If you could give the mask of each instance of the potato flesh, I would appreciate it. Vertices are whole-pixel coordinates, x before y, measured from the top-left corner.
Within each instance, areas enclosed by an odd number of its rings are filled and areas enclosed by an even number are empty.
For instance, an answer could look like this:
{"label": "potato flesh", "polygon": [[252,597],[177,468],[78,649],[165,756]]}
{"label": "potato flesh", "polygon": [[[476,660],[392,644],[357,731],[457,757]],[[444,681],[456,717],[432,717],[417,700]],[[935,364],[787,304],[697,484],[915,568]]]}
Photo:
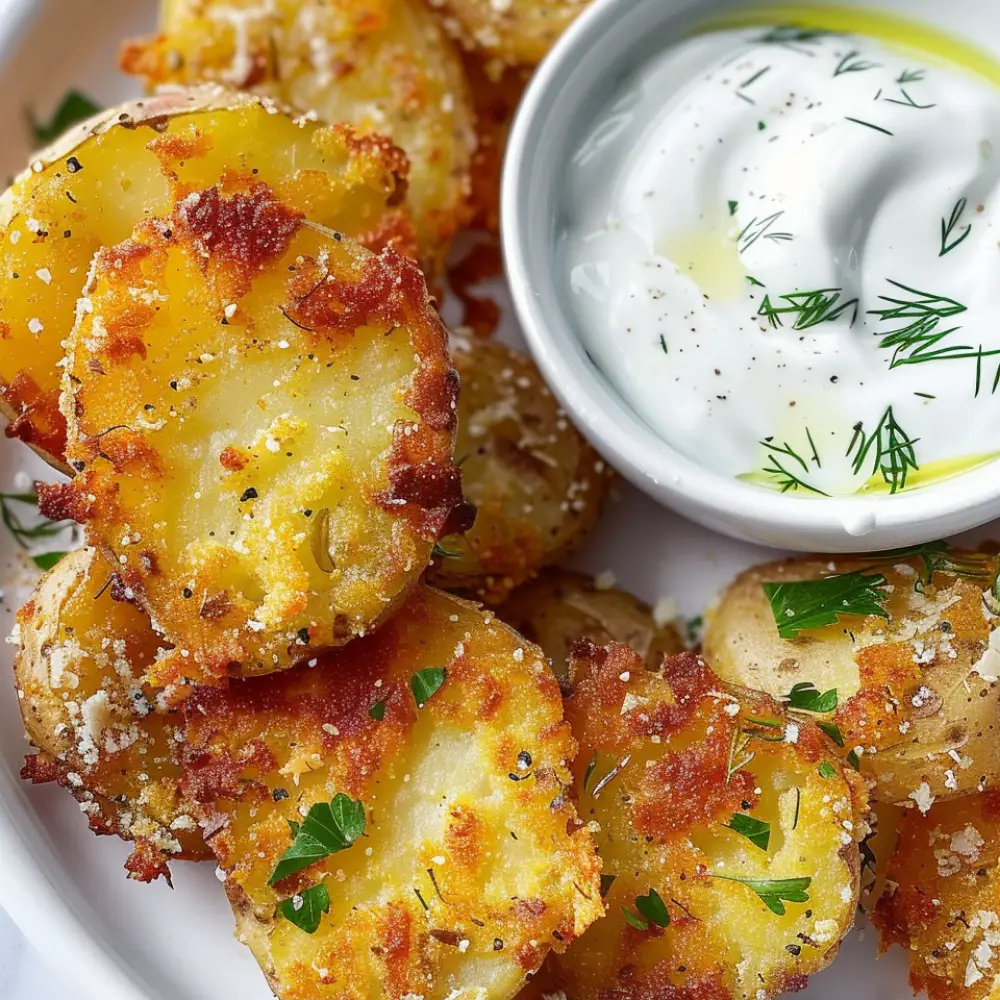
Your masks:
{"label": "potato flesh", "polygon": [[[256,939],[256,953],[281,997],[378,1000],[416,995],[442,1000],[461,988],[486,1000],[508,1000],[558,939],[573,940],[599,915],[599,870],[590,838],[571,822],[576,814],[567,800],[555,805],[575,747],[564,722],[558,688],[539,651],[471,605],[421,587],[397,615],[373,635],[280,676],[235,683],[227,691],[204,691],[188,704],[188,791],[199,798],[208,818],[227,821],[209,841],[218,855],[243,928],[263,920],[268,930]],[[287,822],[340,791],[363,803],[367,822],[365,839],[271,888],[266,883],[290,839]],[[275,914],[275,903],[323,879],[333,904],[316,933],[310,936]],[[410,687],[412,674],[431,665],[446,668],[445,684],[418,711]],[[227,770],[252,745],[254,760]],[[370,707],[382,703],[383,720],[372,719]]]}
{"label": "potato flesh", "polygon": [[[849,748],[858,748],[863,770],[877,780],[876,798],[889,802],[907,803],[960,794],[1000,775],[1000,757],[993,731],[1000,716],[1000,670],[992,665],[997,656],[990,638],[997,620],[989,606],[988,588],[995,568],[993,558],[955,550],[953,557],[977,559],[983,575],[974,579],[939,571],[927,586],[920,584],[925,569],[919,559],[890,561],[877,556],[792,560],[753,569],[733,583],[710,618],[705,636],[705,654],[723,679],[762,690],[775,697],[785,696],[796,683],[811,682],[821,691],[837,689],[839,706],[834,718]],[[780,640],[762,582],[813,579],[861,570],[883,573],[892,591],[885,605],[890,619],[846,617],[833,626],[805,633],[793,640]]]}
{"label": "potato flesh", "polygon": [[[184,201],[172,220],[152,224],[132,242],[102,252],[70,350],[65,408],[72,419],[69,453],[82,472],[55,502],[87,523],[88,539],[110,554],[160,631],[176,645],[150,675],[160,685],[187,677],[215,684],[232,669],[245,674],[280,670],[315,648],[341,644],[391,613],[421,571],[457,493],[457,475],[451,467],[454,389],[443,332],[416,266],[387,251],[381,258],[295,222],[266,190],[226,198],[213,190]],[[184,234],[184,220],[211,201],[207,226],[228,233],[230,215],[252,220],[248,233],[237,226],[232,246],[248,253],[273,249],[273,259],[228,270],[225,246],[203,254],[197,239]],[[410,457],[401,494],[396,485],[396,464]]]}
{"label": "potato flesh", "polygon": [[118,833],[123,839],[136,841],[136,851],[126,864],[133,876],[145,880],[166,873],[167,859],[210,857],[196,824],[178,796],[182,717],[157,708],[156,693],[141,683],[142,672],[154,659],[162,641],[151,629],[147,618],[131,605],[112,598],[108,585],[111,569],[92,548],[73,551],[42,579],[32,597],[19,614],[20,645],[14,668],[20,707],[29,738],[52,761],[28,763],[27,775],[39,780],[38,766],[74,794],[95,831]]}
{"label": "potato flesh", "polygon": [[167,0],[161,20],[162,36],[125,54],[125,67],[149,77],[152,82],[196,83],[209,79],[277,98],[304,112],[314,112],[325,122],[350,124],[362,131],[388,135],[405,150],[411,165],[410,200],[418,227],[421,261],[432,269],[440,268],[452,236],[464,219],[470,160],[474,141],[467,89],[458,56],[431,16],[414,0],[343,0],[337,4],[283,0],[267,4],[254,0]]}
{"label": "potato flesh", "polygon": [[[864,831],[865,796],[860,779],[834,762],[831,744],[807,722],[794,730],[795,743],[780,740],[785,720],[778,706],[765,697],[726,687],[690,653],[666,660],[663,674],[648,672],[637,655],[614,643],[602,650],[583,644],[573,661],[568,714],[581,748],[576,765],[581,817],[593,825],[605,876],[616,876],[605,897],[608,914],[563,956],[554,959],[553,970],[574,1000],[667,995],[684,988],[716,997],[760,998],[802,988],[807,977],[828,965],[853,920],[859,881],[858,841]],[[776,880],[809,877],[808,903],[786,902],[784,916],[771,912],[749,887],[722,877]],[[637,913],[636,900],[653,889],[664,899],[671,921],[666,929],[637,930],[629,925],[622,907]],[[747,762],[726,778],[736,740],[751,718],[778,719],[778,742],[755,738],[735,753]],[[736,811],[771,824],[767,853],[727,826]]]}
{"label": "potato flesh", "polygon": [[35,159],[42,169],[26,171],[0,201],[0,326],[4,339],[0,373],[6,416],[15,421],[14,430],[58,465],[64,461],[65,423],[58,407],[60,363],[93,256],[100,247],[118,244],[146,217],[169,213],[173,197],[210,187],[225,177],[250,177],[271,185],[287,202],[317,222],[357,234],[376,228],[390,211],[386,206],[398,199],[405,162],[392,147],[360,146],[349,132],[298,122],[257,100],[224,93],[211,87],[186,93],[164,95],[117,108],[78,128]]}
{"label": "potato flesh", "polygon": [[461,378],[455,457],[462,469],[464,493],[477,509],[475,525],[462,536],[448,536],[441,545],[448,554],[436,560],[429,578],[435,586],[470,594],[493,605],[502,601],[512,588],[575,549],[596,522],[609,474],[605,465],[569,421],[530,358],[498,342],[469,342],[453,337],[453,359]]}

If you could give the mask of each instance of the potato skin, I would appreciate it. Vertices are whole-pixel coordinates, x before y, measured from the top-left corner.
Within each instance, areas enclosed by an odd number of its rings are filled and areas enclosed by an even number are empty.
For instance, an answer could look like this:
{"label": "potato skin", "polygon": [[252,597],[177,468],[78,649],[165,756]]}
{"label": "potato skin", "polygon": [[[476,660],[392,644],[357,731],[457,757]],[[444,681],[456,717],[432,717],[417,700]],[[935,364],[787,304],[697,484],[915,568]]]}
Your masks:
{"label": "potato skin", "polygon": [[[860,775],[836,762],[831,742],[812,723],[794,723],[765,695],[724,685],[699,656],[687,652],[664,660],[661,672],[649,671],[642,659],[621,643],[601,648],[583,641],[574,650],[567,715],[581,748],[574,766],[581,816],[594,831],[602,861],[607,916],[563,955],[553,957],[553,970],[573,1000],[606,1000],[683,996],[759,1000],[805,987],[807,977],[830,964],[853,921],[858,898],[860,866],[858,842],[865,833],[866,795]],[[734,880],[750,878],[776,880],[808,877],[807,901],[785,902],[783,915],[770,911],[750,887]],[[669,925],[638,929],[627,920],[623,907],[638,915],[637,898],[656,889],[669,915]],[[729,827],[737,813],[770,824],[767,851]]]}
{"label": "potato skin", "polygon": [[580,639],[588,639],[600,646],[613,641],[623,642],[641,656],[647,669],[657,670],[664,656],[685,651],[684,642],[673,623],[658,626],[649,607],[628,592],[615,588],[598,588],[593,579],[585,574],[562,568],[550,567],[541,571],[537,578],[518,587],[496,611],[499,618],[542,648],[560,679],[567,678],[570,650]]}
{"label": "potato skin", "polygon": [[317,230],[261,183],[227,194],[214,187],[181,200],[170,218],[145,222],[131,240],[97,254],[77,326],[69,342],[62,406],[71,426],[67,453],[78,474],[71,484],[42,488],[41,507],[50,518],[74,517],[111,561],[159,631],[175,645],[148,676],[161,687],[188,680],[220,684],[230,672],[246,675],[284,669],[311,650],[342,644],[372,628],[397,608],[426,565],[435,539],[465,507],[452,457],[457,381],[448,359],[446,336],[416,264],[387,249],[377,257],[335,232]]}
{"label": "potato skin", "polygon": [[910,983],[915,993],[925,993],[930,1000],[983,1000],[996,995],[996,957],[1000,887],[997,868],[1000,861],[1000,793],[994,790],[965,796],[933,806],[925,815],[912,808],[901,820],[899,840],[889,866],[890,887],[877,904],[872,920],[879,932],[881,951],[897,943],[907,950],[910,963]]}
{"label": "potato skin", "polygon": [[144,615],[132,605],[112,595],[118,589],[111,579],[112,568],[91,548],[70,553],[40,581],[31,598],[18,613],[18,648],[14,668],[21,712],[28,736],[40,753],[28,756],[22,776],[37,783],[55,780],[77,797],[93,831],[134,841],[134,851],[125,864],[131,877],[147,882],[161,875],[169,879],[168,860],[196,860],[211,856],[192,817],[179,796],[182,717],[159,706],[155,691],[142,684],[142,676],[163,645]]}
{"label": "potato skin", "polygon": [[150,215],[168,214],[175,199],[212,186],[224,178],[252,177],[271,186],[314,221],[354,234],[381,231],[376,242],[381,246],[388,231],[396,235],[401,251],[411,253],[415,245],[412,224],[405,203],[407,164],[404,154],[382,138],[360,138],[348,128],[325,128],[314,122],[296,122],[269,101],[226,91],[213,85],[186,91],[176,91],[121,105],[76,127],[39,154],[0,199],[0,412],[10,421],[7,434],[22,439],[59,470],[70,473],[64,454],[66,430],[58,399],[63,343],[72,331],[77,303],[96,250],[128,238],[136,224]]}
{"label": "potato skin", "polygon": [[441,271],[452,236],[466,218],[471,156],[475,142],[468,90],[459,59],[451,42],[418,0],[339,0],[335,4],[313,0],[280,0],[264,5],[258,0],[164,0],[159,37],[125,46],[121,62],[125,70],[146,77],[151,84],[213,81],[275,98],[330,123],[346,123],[366,134],[377,130],[405,149],[411,165],[410,196],[418,234],[420,261],[428,272]]}
{"label": "potato skin", "polygon": [[[186,704],[185,792],[200,805],[242,931],[279,997],[297,1000],[397,1000],[410,994],[443,1000],[459,989],[484,1000],[509,1000],[552,947],[563,948],[600,915],[599,866],[591,841],[564,791],[575,746],[563,717],[559,687],[537,649],[474,605],[421,586],[399,613],[373,634],[282,674],[234,682],[226,689],[201,689]],[[329,801],[338,792],[362,803],[367,823],[362,841],[270,887],[267,882],[291,839],[287,820],[299,821],[314,803]],[[333,908],[311,936],[276,914],[275,904],[322,881],[328,886]],[[444,684],[418,708],[411,686],[414,673],[429,667],[445,668]]]}
{"label": "potato skin", "polygon": [[[754,687],[780,698],[799,682],[811,682],[821,691],[837,689],[839,705],[831,720],[841,729],[847,748],[859,748],[862,770],[877,780],[876,799],[905,804],[964,793],[1000,777],[1000,744],[997,739],[1000,693],[996,670],[988,665],[996,655],[991,637],[997,620],[987,603],[996,568],[996,557],[952,549],[950,556],[983,570],[980,577],[971,578],[940,571],[924,586],[925,568],[921,559],[871,556],[793,559],[758,567],[743,574],[727,590],[709,620],[704,639],[704,653],[724,680]],[[788,640],[779,638],[762,582],[811,579],[863,570],[882,573],[893,590],[886,606],[891,618],[842,618],[838,624]]]}
{"label": "potato skin", "polygon": [[531,359],[499,342],[465,340],[453,336],[453,360],[461,380],[455,457],[461,468],[464,493],[477,510],[475,524],[462,535],[450,535],[440,542],[445,553],[434,560],[428,579],[436,586],[497,605],[514,587],[533,576],[541,567],[557,562],[573,550],[594,526],[612,473],[568,420]]}

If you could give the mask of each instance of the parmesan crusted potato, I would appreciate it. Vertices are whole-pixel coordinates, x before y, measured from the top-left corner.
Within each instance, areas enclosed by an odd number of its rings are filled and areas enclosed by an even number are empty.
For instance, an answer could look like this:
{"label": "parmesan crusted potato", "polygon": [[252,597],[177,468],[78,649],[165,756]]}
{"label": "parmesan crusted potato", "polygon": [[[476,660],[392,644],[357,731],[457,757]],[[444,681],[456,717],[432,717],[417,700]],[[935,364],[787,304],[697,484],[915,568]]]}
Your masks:
{"label": "parmesan crusted potato", "polygon": [[442,21],[449,33],[466,47],[477,50],[503,63],[533,65],[539,63],[564,31],[588,5],[589,0],[511,0],[499,3],[494,0],[430,0],[432,9],[439,11]]}
{"label": "parmesan crusted potato", "polygon": [[436,538],[465,506],[452,457],[457,381],[448,357],[445,333],[416,264],[387,249],[378,256],[304,219],[263,184],[226,194],[217,187],[187,196],[168,219],[149,220],[126,242],[99,252],[69,345],[62,405],[71,425],[67,454],[78,474],[70,484],[42,488],[40,505],[49,518],[72,517],[85,525],[89,542],[101,549],[172,646],[148,674],[151,682],[164,687],[187,679],[217,684],[230,672],[246,675],[284,669],[313,649],[339,645],[371,629],[397,608],[426,565]]}
{"label": "parmesan crusted potato", "polygon": [[930,1000],[993,1000],[1000,989],[1000,868],[1000,794],[995,789],[936,805],[925,814],[909,809],[900,826],[899,841],[888,868],[889,889],[878,902],[873,920],[878,930],[882,950],[898,943],[909,952],[910,982],[915,993],[925,993]]}
{"label": "parmesan crusted potato", "polygon": [[123,69],[146,77],[152,83],[193,83],[210,80],[272,96],[331,123],[345,122],[366,133],[378,130],[404,149],[411,163],[410,200],[417,226],[421,261],[428,270],[440,269],[452,237],[465,218],[474,136],[472,114],[461,64],[452,44],[417,0],[164,0],[159,38],[126,46],[122,59]]}
{"label": "parmesan crusted potato", "polygon": [[[928,804],[935,799],[973,790],[1000,776],[1000,684],[1000,633],[995,637],[994,588],[997,557],[951,549],[934,542],[911,555],[794,559],[757,567],[740,576],[728,589],[708,622],[704,643],[705,656],[722,678],[784,698],[796,684],[811,684],[820,692],[836,691],[836,711],[826,719],[838,727],[846,746],[859,754],[862,770],[877,780],[876,798],[887,802]],[[780,638],[764,584],[827,579],[853,573],[877,574],[884,580],[879,601],[886,615],[841,615],[834,625],[805,629],[795,638]],[[797,598],[789,592],[793,612]],[[833,604],[843,609],[842,595]]]}
{"label": "parmesan crusted potato", "polygon": [[686,647],[673,623],[657,624],[649,607],[627,592],[616,588],[598,588],[592,578],[576,571],[552,567],[542,571],[537,578],[518,587],[497,610],[498,617],[542,648],[560,679],[567,676],[570,650],[578,640],[586,638],[601,646],[613,641],[623,642],[641,656],[648,670],[657,670],[664,656],[682,652]]}
{"label": "parmesan crusted potato", "polygon": [[174,199],[219,183],[236,184],[247,178],[270,184],[282,199],[314,221],[354,234],[369,234],[378,246],[392,233],[403,252],[413,252],[412,222],[404,205],[407,166],[404,154],[385,140],[358,137],[348,127],[324,128],[313,122],[295,121],[268,102],[210,87],[166,94],[119,106],[77,127],[40,154],[0,199],[0,411],[10,422],[7,434],[21,438],[63,471],[66,428],[58,406],[59,364],[92,259],[99,247],[118,244],[147,216],[169,214]]}
{"label": "parmesan crusted potato", "polygon": [[56,781],[76,796],[94,832],[117,835],[135,844],[126,865],[131,877],[145,881],[168,874],[167,860],[210,857],[197,825],[181,800],[178,789],[183,720],[179,713],[165,711],[152,690],[142,682],[143,672],[154,660],[163,641],[152,631],[147,617],[119,596],[109,568],[93,549],[81,549],[65,557],[39,583],[29,602],[18,612],[17,636],[19,645],[14,668],[21,712],[28,736],[40,753],[27,757],[23,776],[36,782]]}
{"label": "parmesan crusted potato", "polygon": [[541,567],[558,561],[580,543],[596,522],[610,472],[569,421],[530,358],[498,342],[470,342],[454,338],[453,360],[461,378],[455,458],[461,467],[465,494],[478,511],[472,530],[442,539],[430,573],[431,582],[445,589],[466,593],[492,604],[499,603],[517,585],[534,575]]}
{"label": "parmesan crusted potato", "polygon": [[406,997],[508,1000],[552,948],[563,949],[601,915],[599,862],[566,792],[575,745],[564,719],[559,689],[539,650],[475,605],[420,587],[403,609],[375,633],[274,677],[235,681],[226,689],[200,689],[186,704],[185,792],[200,805],[237,919],[238,934],[249,944],[278,996],[290,1000],[401,1000]]}
{"label": "parmesan crusted potato", "polygon": [[554,958],[554,971],[572,1000],[689,996],[761,1000],[803,988],[808,977],[830,964],[853,921],[859,893],[859,841],[867,831],[864,780],[837,760],[828,739],[813,723],[792,721],[768,696],[723,685],[698,655],[689,652],[666,658],[660,671],[649,671],[641,657],[620,643],[601,648],[581,642],[574,650],[566,712],[581,749],[574,765],[581,817],[594,831],[603,866],[602,887],[608,915],[562,956]]}

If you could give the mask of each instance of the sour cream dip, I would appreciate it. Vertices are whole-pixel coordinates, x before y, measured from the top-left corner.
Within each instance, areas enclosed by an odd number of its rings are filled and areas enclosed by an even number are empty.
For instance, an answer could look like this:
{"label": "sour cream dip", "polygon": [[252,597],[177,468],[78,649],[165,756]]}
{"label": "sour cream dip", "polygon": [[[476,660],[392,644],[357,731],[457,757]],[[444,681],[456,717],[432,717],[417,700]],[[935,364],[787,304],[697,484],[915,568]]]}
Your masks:
{"label": "sour cream dip", "polygon": [[659,436],[697,463],[725,475],[804,497],[892,494],[934,483],[989,462],[1000,452],[1000,86],[965,66],[864,36],[780,26],[714,30],[672,46],[626,80],[581,142],[565,177],[564,222],[558,249],[579,336],[597,367]]}

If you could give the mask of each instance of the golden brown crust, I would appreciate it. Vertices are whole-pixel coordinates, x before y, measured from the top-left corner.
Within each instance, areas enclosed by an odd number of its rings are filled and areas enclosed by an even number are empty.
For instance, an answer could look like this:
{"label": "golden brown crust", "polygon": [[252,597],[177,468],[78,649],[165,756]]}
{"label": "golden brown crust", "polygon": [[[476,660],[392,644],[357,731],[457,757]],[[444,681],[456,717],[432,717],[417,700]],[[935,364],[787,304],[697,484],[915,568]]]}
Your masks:
{"label": "golden brown crust", "polygon": [[429,579],[438,587],[472,595],[493,604],[501,602],[513,587],[533,576],[542,567],[560,560],[581,542],[596,522],[611,473],[566,417],[531,359],[498,342],[454,340],[453,359],[463,384],[458,406],[458,436],[454,455],[462,469],[464,493],[477,509],[476,524],[462,535],[447,536],[440,545],[446,554],[434,560]]}
{"label": "golden brown crust", "polygon": [[48,516],[70,515],[86,524],[88,538],[114,562],[122,579],[174,647],[158,661],[149,678],[163,687],[187,679],[219,684],[230,672],[251,674],[283,669],[309,651],[343,643],[375,626],[397,607],[426,564],[434,541],[463,504],[453,454],[456,386],[444,332],[415,264],[388,249],[376,257],[340,235],[308,224],[264,184],[253,182],[226,195],[214,188],[183,198],[170,218],[146,221],[129,241],[98,253],[69,348],[62,405],[70,424],[69,457],[78,474],[72,483],[40,494]]}
{"label": "golden brown crust", "polygon": [[78,800],[93,832],[134,841],[135,849],[125,865],[131,877],[147,882],[162,875],[169,879],[168,861],[210,857],[198,827],[179,795],[182,717],[158,706],[157,692],[142,684],[142,673],[154,661],[162,642],[136,607],[115,598],[110,567],[90,548],[69,554],[40,581],[32,597],[18,614],[19,649],[15,661],[15,677],[25,729],[39,753],[27,757],[21,776],[34,783],[57,782]]}
{"label": "golden brown crust", "polygon": [[[558,685],[535,648],[475,606],[421,586],[400,612],[373,634],[281,674],[198,691],[187,703],[186,793],[200,803],[240,926],[252,930],[250,943],[280,996],[297,1000],[398,1000],[412,994],[443,1000],[456,988],[484,986],[486,997],[506,1000],[549,951],[572,942],[599,914],[599,866],[588,836],[563,792],[575,746],[564,721]],[[287,820],[300,821],[314,803],[328,801],[339,792],[363,804],[367,826],[362,841],[270,886],[266,883],[291,840]],[[324,880],[333,906],[313,936],[275,915],[275,904]],[[444,684],[418,709],[411,686],[414,673],[432,667],[445,668]]]}
{"label": "golden brown crust", "polygon": [[[365,134],[377,129],[407,151],[410,163],[410,198],[417,229],[420,259],[428,272],[441,271],[450,241],[466,217],[470,160],[474,144],[472,113],[462,67],[451,43],[418,0],[339,0],[336,4],[297,0],[279,0],[265,5],[258,0],[169,0],[163,6],[160,36],[125,46],[121,65],[128,72],[146,77],[152,84],[212,81],[270,96],[331,123],[347,122]],[[391,237],[391,226],[368,234],[374,243]]]}
{"label": "golden brown crust", "polygon": [[[786,560],[748,570],[731,585],[708,621],[704,651],[722,678],[764,690],[776,698],[787,694],[795,683],[812,682],[820,691],[837,690],[838,708],[832,719],[842,732],[847,750],[856,749],[864,771],[877,779],[876,797],[887,802],[920,802],[925,809],[930,801],[984,787],[1000,775],[1000,753],[996,736],[1000,687],[1000,659],[993,634],[998,620],[991,591],[997,567],[994,556],[954,549],[946,553],[948,562],[927,578],[927,566],[921,557],[843,556]],[[762,583],[814,579],[858,571],[883,575],[889,589],[885,607],[889,618],[852,616],[794,639],[780,639]],[[964,574],[947,566],[966,566]]]}
{"label": "golden brown crust", "polygon": [[148,98],[117,107],[72,130],[37,157],[0,200],[0,411],[10,422],[6,433],[24,440],[62,471],[69,471],[64,461],[65,421],[58,408],[59,364],[91,262],[98,247],[119,244],[147,216],[168,214],[174,200],[216,185],[238,188],[250,179],[270,184],[285,201],[314,221],[359,236],[369,235],[380,248],[389,240],[403,253],[412,253],[415,246],[409,211],[400,200],[406,189],[407,162],[402,152],[380,136],[358,136],[349,127],[324,128],[314,122],[296,122],[271,102],[210,86]]}
{"label": "golden brown crust", "polygon": [[[688,652],[664,659],[661,671],[650,671],[640,657],[618,642],[602,648],[583,641],[573,649],[567,715],[581,748],[575,765],[580,813],[595,834],[604,869],[604,896],[608,917],[594,925],[577,945],[551,960],[555,979],[573,1000],[764,998],[803,988],[808,977],[830,963],[853,920],[860,875],[859,849],[867,806],[863,780],[836,762],[831,742],[810,722],[790,717],[768,696],[722,684],[698,654]],[[777,913],[742,879],[768,880],[806,879],[803,898],[781,900]],[[767,824],[766,848],[732,828],[738,817]],[[657,892],[667,913],[656,919],[644,919],[638,898]]]}

